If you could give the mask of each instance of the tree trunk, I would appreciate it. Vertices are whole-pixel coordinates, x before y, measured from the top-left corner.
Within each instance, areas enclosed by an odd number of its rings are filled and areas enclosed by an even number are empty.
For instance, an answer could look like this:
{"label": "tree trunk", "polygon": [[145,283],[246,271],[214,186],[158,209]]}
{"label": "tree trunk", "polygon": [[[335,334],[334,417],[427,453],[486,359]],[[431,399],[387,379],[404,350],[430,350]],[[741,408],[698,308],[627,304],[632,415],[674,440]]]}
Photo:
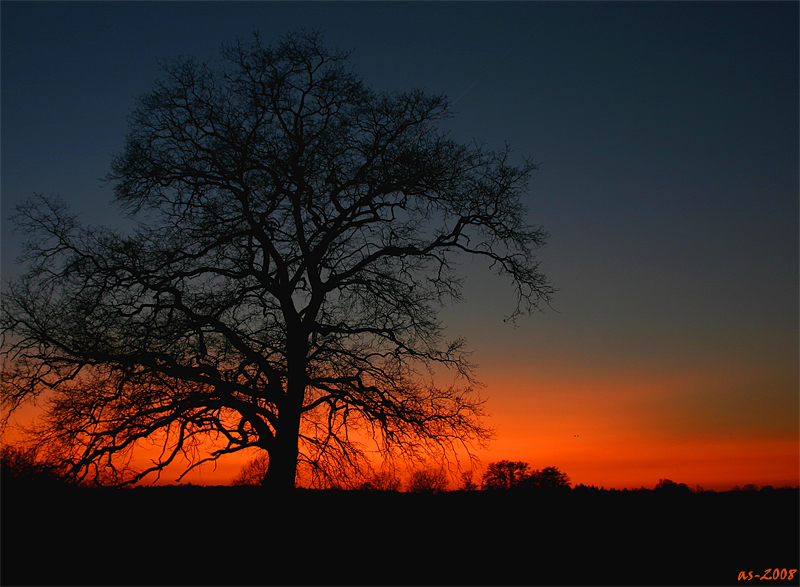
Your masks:
{"label": "tree trunk", "polygon": [[288,329],[288,335],[286,343],[287,373],[285,394],[278,405],[278,424],[272,446],[268,448],[269,454],[269,464],[261,486],[277,491],[287,491],[295,489],[300,422],[307,384],[308,352],[308,333],[303,329],[301,321],[290,297],[284,301],[284,315]]}
{"label": "tree trunk", "polygon": [[274,441],[269,449],[269,461],[267,471],[262,482],[262,486],[268,489],[276,491],[289,491],[295,488],[298,453],[299,430],[305,391],[305,372],[303,368],[294,378],[290,377],[287,383],[287,391],[279,410],[279,424]]}
{"label": "tree trunk", "polygon": [[289,491],[295,489],[295,482],[298,452],[297,443],[297,434],[292,438],[290,434],[277,435],[275,444],[269,452],[269,461],[267,471],[262,481],[262,487],[274,491]]}

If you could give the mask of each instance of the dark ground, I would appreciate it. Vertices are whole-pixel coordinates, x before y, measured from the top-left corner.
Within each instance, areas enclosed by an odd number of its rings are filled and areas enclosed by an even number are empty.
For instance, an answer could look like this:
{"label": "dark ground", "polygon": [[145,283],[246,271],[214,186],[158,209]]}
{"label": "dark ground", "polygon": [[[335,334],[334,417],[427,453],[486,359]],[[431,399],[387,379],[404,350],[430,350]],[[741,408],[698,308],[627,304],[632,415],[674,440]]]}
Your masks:
{"label": "dark ground", "polygon": [[[800,504],[797,490],[680,494],[653,491],[621,492],[568,491],[558,494],[491,492],[453,493],[430,495],[303,491],[284,497],[266,495],[259,488],[185,486],[118,490],[2,491],[0,581],[4,585],[659,585],[725,585],[764,584],[759,578],[737,580],[740,572],[762,575],[768,569],[798,569],[800,546]],[[800,584],[797,572],[791,581],[769,580],[770,585]]]}

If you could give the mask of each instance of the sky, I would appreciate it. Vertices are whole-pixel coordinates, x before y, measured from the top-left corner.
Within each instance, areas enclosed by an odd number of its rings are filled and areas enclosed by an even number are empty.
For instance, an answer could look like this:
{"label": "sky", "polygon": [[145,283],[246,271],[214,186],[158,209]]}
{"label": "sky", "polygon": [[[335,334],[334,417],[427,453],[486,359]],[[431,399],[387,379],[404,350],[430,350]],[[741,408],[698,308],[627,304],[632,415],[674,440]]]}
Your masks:
{"label": "sky", "polygon": [[[302,27],[323,30],[328,44],[352,51],[354,69],[376,90],[401,91],[417,88],[451,97],[454,116],[440,125],[460,142],[478,139],[494,150],[510,144],[519,163],[527,156],[541,164],[524,197],[529,221],[551,233],[547,247],[538,253],[542,268],[558,289],[551,308],[511,325],[503,320],[514,308],[513,288],[478,263],[465,263],[465,301],[441,312],[449,336],[466,336],[497,439],[477,454],[484,464],[502,459],[525,460],[534,468],[557,466],[576,483],[619,488],[652,487],[662,478],[718,491],[747,484],[800,485],[800,430],[798,360],[798,201],[798,3],[794,2],[58,2],[1,2],[0,7],[2,279],[14,277],[21,239],[7,219],[14,205],[34,193],[60,194],[87,223],[121,224],[109,186],[100,180],[123,145],[128,113],[159,75],[159,61],[185,55],[215,60],[222,43],[259,31],[265,42]],[[225,484],[242,463],[228,462],[184,480]]]}

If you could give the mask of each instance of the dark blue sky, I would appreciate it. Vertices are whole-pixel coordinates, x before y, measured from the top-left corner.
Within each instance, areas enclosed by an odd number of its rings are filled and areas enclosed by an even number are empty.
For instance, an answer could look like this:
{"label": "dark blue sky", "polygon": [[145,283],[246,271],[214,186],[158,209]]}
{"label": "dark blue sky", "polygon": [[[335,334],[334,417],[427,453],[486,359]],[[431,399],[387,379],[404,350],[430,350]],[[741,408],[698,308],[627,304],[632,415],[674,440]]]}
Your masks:
{"label": "dark blue sky", "polygon": [[[321,28],[330,44],[353,50],[354,69],[379,90],[406,90],[416,86],[455,99],[454,117],[442,124],[459,140],[479,139],[494,149],[508,142],[519,156],[542,162],[526,198],[532,223],[543,224],[552,236],[539,258],[559,289],[553,311],[524,321],[515,330],[502,322],[514,300],[482,267],[467,265],[467,302],[444,313],[453,335],[467,335],[502,433],[508,414],[527,414],[530,429],[549,428],[557,416],[590,428],[590,414],[571,414],[555,397],[573,405],[599,388],[609,398],[616,378],[627,391],[610,401],[633,429],[655,427],[671,438],[797,437],[798,304],[798,2],[545,2],[243,2],[2,2],[2,266],[4,278],[12,274],[19,241],[6,222],[13,204],[35,192],[60,194],[91,222],[120,223],[110,205],[111,187],[100,184],[113,154],[121,149],[134,96],[147,92],[158,73],[157,61],[187,53],[214,60],[222,43],[258,29],[266,41],[298,27]],[[629,381],[682,380],[688,383],[656,385],[650,401],[641,401],[650,391]],[[530,438],[518,454],[532,461],[540,439]],[[514,438],[525,436],[519,423],[506,426]]]}

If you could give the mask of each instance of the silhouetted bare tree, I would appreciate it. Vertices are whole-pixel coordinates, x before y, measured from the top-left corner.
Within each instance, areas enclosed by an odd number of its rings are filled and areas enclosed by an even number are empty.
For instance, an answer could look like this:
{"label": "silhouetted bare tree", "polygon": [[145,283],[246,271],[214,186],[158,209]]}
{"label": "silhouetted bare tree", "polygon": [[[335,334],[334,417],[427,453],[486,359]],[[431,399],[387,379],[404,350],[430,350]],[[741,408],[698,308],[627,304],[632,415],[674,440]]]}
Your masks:
{"label": "silhouetted bare tree", "polygon": [[[325,48],[318,33],[295,33],[268,47],[257,38],[225,45],[219,66],[184,57],[164,66],[164,77],[137,103],[124,151],[112,161],[115,202],[140,223],[129,234],[101,227],[82,227],[61,200],[36,196],[17,208],[16,223],[30,235],[25,256],[29,271],[5,290],[2,311],[4,365],[3,402],[8,411],[48,390],[53,397],[38,433],[40,441],[62,444],[74,474],[81,478],[106,468],[122,483],[137,480],[186,455],[193,466],[254,446],[270,454],[264,485],[293,488],[298,464],[306,464],[318,483],[363,464],[363,447],[352,440],[355,431],[373,439],[385,458],[436,453],[439,457],[488,437],[462,340],[444,341],[437,312],[443,303],[460,298],[460,281],[453,262],[459,254],[479,258],[514,284],[519,302],[509,315],[530,312],[553,293],[532,252],[547,238],[543,231],[526,223],[520,197],[534,164],[511,165],[508,149],[491,153],[478,146],[458,144],[435,128],[449,107],[445,98],[416,91],[389,94],[373,92],[349,68],[346,53]],[[160,444],[164,452],[151,466],[125,478],[117,466],[143,438]],[[438,387],[432,377],[434,367],[447,367],[461,377],[457,386]]]}
{"label": "silhouetted bare tree", "polygon": [[479,485],[474,479],[474,471],[472,469],[462,472],[460,480],[459,490],[466,491],[473,491],[479,489]]}
{"label": "silhouetted bare tree", "polygon": [[412,472],[409,479],[408,486],[408,491],[412,493],[420,493],[437,494],[448,490],[449,483],[448,474],[442,469],[420,469]]}
{"label": "silhouetted bare tree", "polygon": [[245,485],[260,485],[265,476],[269,466],[269,455],[265,452],[261,452],[247,461],[242,467],[237,475],[232,482],[232,485],[238,486]]}

